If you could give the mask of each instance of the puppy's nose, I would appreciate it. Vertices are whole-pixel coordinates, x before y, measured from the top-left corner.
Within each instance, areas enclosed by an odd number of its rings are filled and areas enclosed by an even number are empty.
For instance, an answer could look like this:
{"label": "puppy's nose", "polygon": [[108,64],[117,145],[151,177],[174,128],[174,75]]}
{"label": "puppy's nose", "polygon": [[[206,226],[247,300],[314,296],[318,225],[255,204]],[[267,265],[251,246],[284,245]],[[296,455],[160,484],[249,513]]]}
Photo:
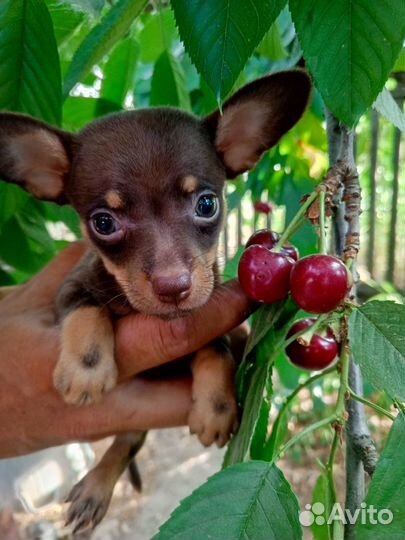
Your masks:
{"label": "puppy's nose", "polygon": [[187,271],[180,274],[162,275],[157,275],[153,276],[151,281],[153,290],[160,300],[166,303],[173,303],[185,299],[189,296],[191,287],[191,275]]}

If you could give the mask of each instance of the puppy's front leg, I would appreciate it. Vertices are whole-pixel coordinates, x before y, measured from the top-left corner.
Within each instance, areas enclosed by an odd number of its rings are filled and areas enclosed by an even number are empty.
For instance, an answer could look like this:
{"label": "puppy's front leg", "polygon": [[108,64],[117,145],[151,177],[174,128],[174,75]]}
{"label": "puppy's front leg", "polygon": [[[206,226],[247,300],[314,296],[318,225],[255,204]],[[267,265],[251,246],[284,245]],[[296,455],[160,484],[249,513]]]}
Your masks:
{"label": "puppy's front leg", "polygon": [[215,442],[219,448],[224,446],[229,439],[232,433],[235,433],[238,427],[238,409],[236,397],[235,378],[236,369],[233,357],[229,350],[223,341],[216,341],[197,352],[192,364],[193,381],[192,390],[192,407],[189,417],[189,424],[191,433],[196,433],[203,445],[208,446]]}
{"label": "puppy's front leg", "polygon": [[117,379],[117,369],[114,357],[114,335],[111,321],[106,310],[95,306],[81,306],[69,312],[62,321],[62,346],[60,356],[54,372],[54,385],[68,404],[83,405],[99,401],[104,393],[115,386]]}

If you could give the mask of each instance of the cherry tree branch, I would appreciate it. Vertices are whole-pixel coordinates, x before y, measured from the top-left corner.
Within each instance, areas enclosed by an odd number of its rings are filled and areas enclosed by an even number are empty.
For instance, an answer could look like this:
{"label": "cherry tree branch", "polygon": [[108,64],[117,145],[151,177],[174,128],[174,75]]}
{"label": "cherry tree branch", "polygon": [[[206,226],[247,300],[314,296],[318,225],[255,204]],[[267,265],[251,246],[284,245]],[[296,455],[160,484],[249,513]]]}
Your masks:
{"label": "cherry tree branch", "polygon": [[[354,158],[354,134],[345,126],[340,124],[328,110],[326,114],[329,148],[329,154],[331,166],[328,177],[335,178],[334,213],[333,223],[334,239],[334,249],[337,255],[342,256],[346,262],[352,260],[352,271],[356,282],[357,275],[355,263],[360,246],[360,232],[361,190]],[[364,407],[361,402],[350,399],[347,402],[348,420],[346,426],[346,508],[352,512],[359,508],[364,496],[365,489],[364,482],[364,469],[371,475],[374,471],[378,456],[368,428]],[[360,368],[351,360],[349,368],[349,385],[357,395],[362,396],[363,392],[363,383]],[[355,536],[355,527],[348,524],[345,528],[345,540],[353,540]]]}

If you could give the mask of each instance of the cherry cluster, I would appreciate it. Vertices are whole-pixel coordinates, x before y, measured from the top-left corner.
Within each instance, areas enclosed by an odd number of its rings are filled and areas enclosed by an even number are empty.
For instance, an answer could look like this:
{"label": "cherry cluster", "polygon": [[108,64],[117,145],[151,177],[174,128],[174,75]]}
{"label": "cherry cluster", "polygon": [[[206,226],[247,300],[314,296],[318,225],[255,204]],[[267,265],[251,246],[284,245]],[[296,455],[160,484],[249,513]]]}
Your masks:
{"label": "cherry cluster", "polygon": [[[280,234],[269,230],[259,230],[252,235],[240,260],[238,270],[239,281],[246,294],[255,301],[269,304],[286,299],[290,293],[297,305],[308,313],[323,314],[333,311],[343,302],[351,287],[351,277],[347,268],[341,260],[333,256],[317,254],[300,258],[297,248],[289,243],[279,247]],[[287,346],[286,352],[293,364],[306,369],[317,370],[325,368],[335,360],[339,351],[339,346],[331,328],[327,327],[314,333],[309,330],[318,321],[314,318],[307,318],[294,324],[288,334],[287,339],[298,333],[302,334]]]}

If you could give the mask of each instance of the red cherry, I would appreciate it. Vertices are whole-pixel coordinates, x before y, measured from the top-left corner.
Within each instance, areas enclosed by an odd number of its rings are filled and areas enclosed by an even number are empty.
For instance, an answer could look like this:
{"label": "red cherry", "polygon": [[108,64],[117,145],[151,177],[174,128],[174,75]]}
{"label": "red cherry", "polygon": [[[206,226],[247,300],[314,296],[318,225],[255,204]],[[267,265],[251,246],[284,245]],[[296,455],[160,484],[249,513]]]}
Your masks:
{"label": "red cherry", "polygon": [[255,232],[249,239],[246,245],[246,247],[253,245],[262,245],[268,249],[272,249],[276,244],[280,238],[280,236],[277,232],[264,229],[260,229]]}
{"label": "red cherry", "polygon": [[254,208],[256,212],[265,214],[267,215],[271,213],[272,211],[272,207],[267,202],[257,201],[255,202],[254,203]]}
{"label": "red cherry", "polygon": [[[255,232],[249,239],[246,245],[246,247],[253,245],[262,245],[268,249],[272,249],[278,242],[280,238],[280,234],[274,231],[266,230],[267,229],[262,229]],[[281,249],[281,253],[288,256],[297,261],[299,257],[299,253],[298,249],[294,246],[290,244],[285,244]]]}
{"label": "red cherry", "polygon": [[331,312],[340,305],[351,288],[351,277],[346,267],[343,262],[335,257],[327,255],[310,255],[299,260],[296,264],[291,275],[291,293],[293,298],[299,307],[309,312],[318,314]]}
{"label": "red cherry", "polygon": [[[292,363],[301,368],[312,370],[321,370],[332,364],[339,352],[339,346],[330,327],[327,327],[322,335],[317,333],[313,335],[309,343],[305,341],[305,334],[299,337],[286,348],[286,353]],[[316,319],[310,318],[296,322],[288,333],[287,337],[290,337],[297,333],[310,328],[316,321]]]}
{"label": "red cherry", "polygon": [[299,252],[297,248],[291,244],[286,244],[282,247],[281,252],[282,253],[290,257],[294,260],[297,261],[299,258]]}
{"label": "red cherry", "polygon": [[240,283],[242,288],[249,297],[257,301],[267,303],[271,303],[283,300],[288,296],[290,284],[290,277],[291,271],[295,263],[292,259],[280,253],[275,253],[270,251],[265,247],[261,245],[252,245],[246,249],[239,262],[238,273]]}

